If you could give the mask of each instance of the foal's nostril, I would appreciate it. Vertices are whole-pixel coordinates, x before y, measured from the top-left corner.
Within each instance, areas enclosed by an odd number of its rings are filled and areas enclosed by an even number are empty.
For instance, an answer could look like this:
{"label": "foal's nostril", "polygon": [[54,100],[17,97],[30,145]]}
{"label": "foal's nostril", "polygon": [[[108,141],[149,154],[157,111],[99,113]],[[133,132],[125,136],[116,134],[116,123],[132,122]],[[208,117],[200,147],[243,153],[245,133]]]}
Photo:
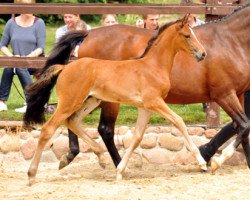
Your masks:
{"label": "foal's nostril", "polygon": [[203,58],[207,57],[206,56],[206,52],[203,52],[202,55]]}

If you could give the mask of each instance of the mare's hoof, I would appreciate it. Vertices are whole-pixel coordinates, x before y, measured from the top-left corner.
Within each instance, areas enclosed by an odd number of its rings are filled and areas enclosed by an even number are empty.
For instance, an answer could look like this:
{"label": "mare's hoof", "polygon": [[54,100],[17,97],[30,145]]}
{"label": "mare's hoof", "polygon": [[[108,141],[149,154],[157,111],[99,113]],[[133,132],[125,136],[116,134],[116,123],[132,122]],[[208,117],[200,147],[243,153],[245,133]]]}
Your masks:
{"label": "mare's hoof", "polygon": [[201,170],[205,172],[208,170],[207,165],[208,164],[201,164],[200,167]]}
{"label": "mare's hoof", "polygon": [[67,166],[68,164],[69,166],[68,158],[67,160],[67,155],[63,155],[61,159],[60,158],[59,169],[60,170]]}
{"label": "mare's hoof", "polygon": [[218,157],[213,157],[211,160],[211,172],[214,174],[217,169],[221,167],[219,166],[221,166],[219,160],[218,162]]}

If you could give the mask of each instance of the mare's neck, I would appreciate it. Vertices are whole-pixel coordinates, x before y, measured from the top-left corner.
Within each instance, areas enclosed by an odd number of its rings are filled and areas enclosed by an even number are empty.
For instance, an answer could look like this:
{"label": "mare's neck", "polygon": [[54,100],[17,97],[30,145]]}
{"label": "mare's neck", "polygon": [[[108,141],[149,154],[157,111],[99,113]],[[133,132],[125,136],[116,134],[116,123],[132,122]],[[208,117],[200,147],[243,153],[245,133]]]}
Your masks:
{"label": "mare's neck", "polygon": [[[176,35],[176,32],[174,31],[170,32],[172,31],[165,30],[163,31],[154,42],[149,50],[145,56],[144,59],[146,59],[148,63],[152,64],[153,62],[153,66],[160,67],[163,69],[168,71],[169,73],[172,69],[173,63],[175,54],[177,53],[177,49],[175,48],[174,43]],[[174,27],[172,27],[167,28],[170,29]]]}
{"label": "mare's neck", "polygon": [[240,46],[242,49],[246,50],[250,50],[250,22],[250,17],[249,13],[250,11],[250,7],[247,7],[225,18],[220,21],[216,22],[212,22],[211,25],[214,26],[213,29],[218,31],[214,31],[216,34],[220,39],[221,40],[225,40],[221,42],[234,42],[231,44],[236,44]]}

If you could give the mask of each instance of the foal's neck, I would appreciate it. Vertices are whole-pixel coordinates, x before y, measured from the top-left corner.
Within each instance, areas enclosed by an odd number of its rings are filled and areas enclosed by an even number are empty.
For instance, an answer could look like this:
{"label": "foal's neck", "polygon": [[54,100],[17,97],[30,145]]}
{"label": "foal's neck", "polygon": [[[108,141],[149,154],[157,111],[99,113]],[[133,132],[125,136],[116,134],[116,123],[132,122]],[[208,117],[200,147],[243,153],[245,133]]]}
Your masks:
{"label": "foal's neck", "polygon": [[[152,46],[149,50],[147,54],[145,55],[144,59],[146,59],[148,63],[154,63],[156,67],[160,67],[169,72],[171,71],[173,65],[174,57],[177,52],[177,47],[174,46],[174,42],[176,33],[177,32],[169,31],[166,30],[162,32],[155,41]],[[170,29],[171,27],[167,28]]]}

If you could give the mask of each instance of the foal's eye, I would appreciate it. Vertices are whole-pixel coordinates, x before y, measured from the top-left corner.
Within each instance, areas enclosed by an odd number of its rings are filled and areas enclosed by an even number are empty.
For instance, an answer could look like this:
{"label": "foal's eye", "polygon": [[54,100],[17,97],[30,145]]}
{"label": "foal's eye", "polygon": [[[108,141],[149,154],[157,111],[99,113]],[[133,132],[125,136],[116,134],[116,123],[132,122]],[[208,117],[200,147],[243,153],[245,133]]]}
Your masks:
{"label": "foal's eye", "polygon": [[190,39],[192,37],[189,35],[184,35],[184,36],[186,39]]}

